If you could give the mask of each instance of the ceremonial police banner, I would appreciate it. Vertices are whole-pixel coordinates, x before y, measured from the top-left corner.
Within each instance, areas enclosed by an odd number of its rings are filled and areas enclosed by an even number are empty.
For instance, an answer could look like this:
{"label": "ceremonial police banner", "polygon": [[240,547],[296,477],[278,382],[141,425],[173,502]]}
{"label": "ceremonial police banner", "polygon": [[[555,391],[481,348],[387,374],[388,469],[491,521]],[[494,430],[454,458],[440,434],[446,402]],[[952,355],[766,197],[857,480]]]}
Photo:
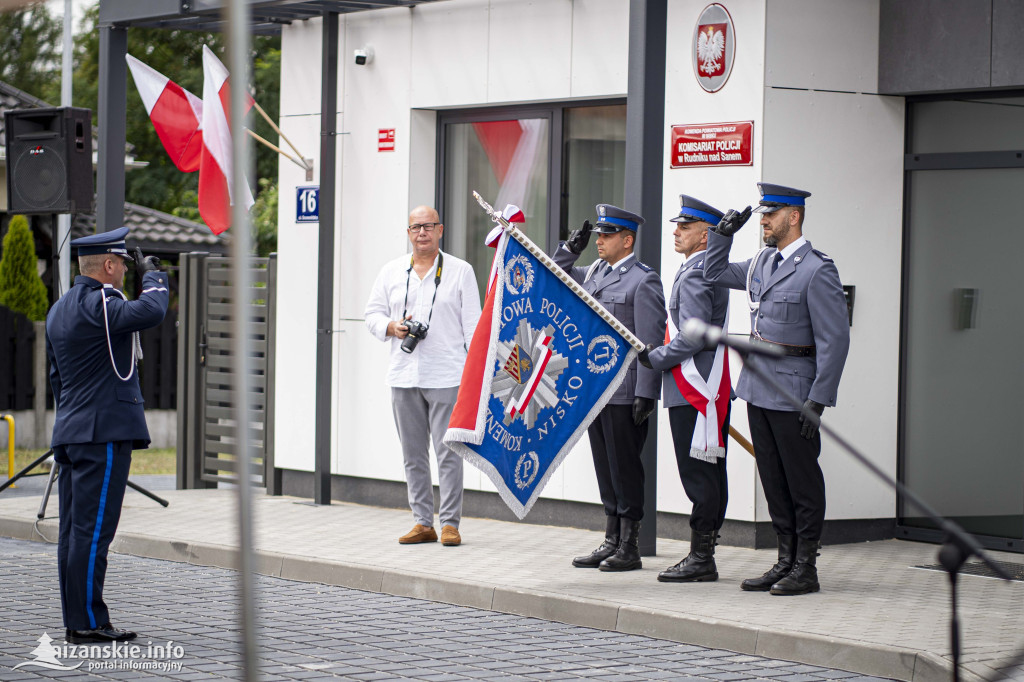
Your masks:
{"label": "ceremonial police banner", "polygon": [[455,451],[486,474],[517,517],[524,518],[551,476],[613,394],[642,345],[517,229],[506,224],[498,244],[482,315],[470,346],[458,397],[444,441]]}

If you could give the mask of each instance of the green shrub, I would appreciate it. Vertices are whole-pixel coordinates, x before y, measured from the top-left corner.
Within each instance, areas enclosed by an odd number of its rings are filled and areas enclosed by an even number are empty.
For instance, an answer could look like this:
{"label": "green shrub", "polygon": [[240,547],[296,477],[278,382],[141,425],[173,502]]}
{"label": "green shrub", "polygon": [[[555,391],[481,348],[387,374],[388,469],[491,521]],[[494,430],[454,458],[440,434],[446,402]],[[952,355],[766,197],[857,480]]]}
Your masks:
{"label": "green shrub", "polygon": [[37,260],[32,232],[24,215],[16,215],[11,218],[7,233],[3,240],[3,254],[0,260],[0,304],[35,321],[45,320],[49,304],[47,290],[37,271]]}

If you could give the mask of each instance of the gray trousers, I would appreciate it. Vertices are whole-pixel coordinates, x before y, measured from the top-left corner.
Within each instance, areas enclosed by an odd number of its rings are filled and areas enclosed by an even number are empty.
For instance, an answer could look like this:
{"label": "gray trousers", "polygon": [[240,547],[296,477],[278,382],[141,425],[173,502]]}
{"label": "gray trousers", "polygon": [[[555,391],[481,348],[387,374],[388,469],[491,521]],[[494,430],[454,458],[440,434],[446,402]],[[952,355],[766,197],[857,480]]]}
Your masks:
{"label": "gray trousers", "polygon": [[441,525],[451,525],[458,528],[461,519],[463,496],[463,459],[442,442],[458,393],[457,387],[430,389],[408,388],[392,388],[392,402],[395,421],[404,457],[409,504],[416,522],[425,526],[433,526],[434,504],[429,459],[428,438],[432,439],[438,464],[440,499],[439,517]]}

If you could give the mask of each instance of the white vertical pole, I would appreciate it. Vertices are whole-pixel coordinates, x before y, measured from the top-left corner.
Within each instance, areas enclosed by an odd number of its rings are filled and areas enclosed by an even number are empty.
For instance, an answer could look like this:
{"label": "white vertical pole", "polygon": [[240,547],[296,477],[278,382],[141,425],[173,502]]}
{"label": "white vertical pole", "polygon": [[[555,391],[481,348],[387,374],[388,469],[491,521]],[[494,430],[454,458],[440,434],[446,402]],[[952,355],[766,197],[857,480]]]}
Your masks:
{"label": "white vertical pole", "polygon": [[227,5],[230,88],[230,123],[232,142],[232,194],[236,199],[231,209],[233,305],[231,314],[234,349],[232,361],[236,456],[238,476],[238,506],[240,609],[244,681],[258,680],[258,660],[256,638],[256,611],[253,574],[252,463],[251,438],[252,411],[250,401],[252,363],[251,354],[251,246],[250,217],[242,199],[247,194],[246,173],[250,167],[250,141],[245,132],[246,97],[249,80],[249,29],[251,12],[245,0],[230,0]]}
{"label": "white vertical pole", "polygon": [[[54,288],[55,297],[70,289],[70,235],[71,218],[70,214],[59,214],[57,218],[56,233],[53,247],[58,255],[58,264],[57,281],[59,285]],[[61,107],[72,106],[72,50],[73,46],[72,35],[72,0],[65,0],[64,5],[61,95]],[[100,232],[105,230],[107,226],[98,226]]]}

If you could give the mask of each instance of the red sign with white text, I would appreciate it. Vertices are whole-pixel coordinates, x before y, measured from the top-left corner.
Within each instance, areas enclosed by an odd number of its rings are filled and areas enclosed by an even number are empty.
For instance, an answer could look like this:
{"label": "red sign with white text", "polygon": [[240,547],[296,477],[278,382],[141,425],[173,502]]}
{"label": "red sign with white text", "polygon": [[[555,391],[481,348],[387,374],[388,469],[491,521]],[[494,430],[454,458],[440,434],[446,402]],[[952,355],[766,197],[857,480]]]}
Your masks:
{"label": "red sign with white text", "polygon": [[671,168],[680,168],[716,166],[752,165],[753,121],[743,121],[741,122],[678,125],[672,126],[671,147]]}
{"label": "red sign with white text", "polygon": [[378,152],[391,151],[395,151],[395,129],[379,129],[378,134]]}

